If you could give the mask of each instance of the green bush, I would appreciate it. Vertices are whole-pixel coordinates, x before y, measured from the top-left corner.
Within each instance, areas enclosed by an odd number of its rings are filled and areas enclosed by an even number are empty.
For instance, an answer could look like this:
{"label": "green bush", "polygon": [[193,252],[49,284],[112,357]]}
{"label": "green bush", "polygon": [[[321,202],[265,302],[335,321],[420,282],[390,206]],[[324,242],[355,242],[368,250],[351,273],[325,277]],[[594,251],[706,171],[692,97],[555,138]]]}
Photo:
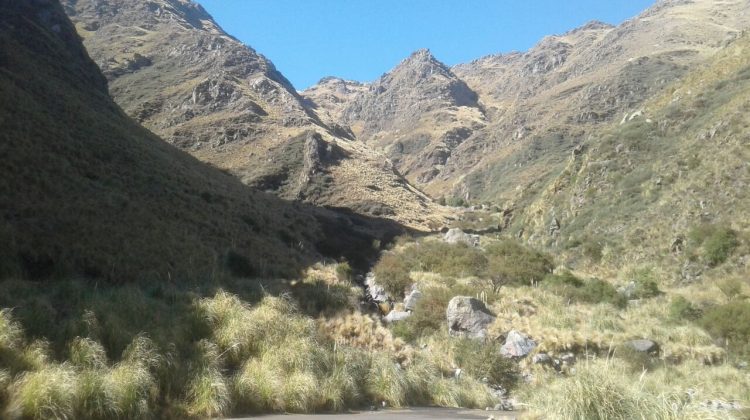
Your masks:
{"label": "green bush", "polygon": [[725,262],[739,244],[736,232],[726,226],[707,224],[695,227],[690,231],[688,236],[693,248],[702,247],[702,253],[704,261],[710,266],[715,267]]}
{"label": "green bush", "polygon": [[669,314],[670,319],[677,321],[685,320],[692,321],[698,320],[702,314],[701,310],[695,307],[692,303],[682,296],[676,296],[670,301]]}
{"label": "green bush", "polygon": [[507,389],[514,385],[518,378],[517,364],[510,359],[501,355],[499,346],[494,343],[487,343],[480,341],[466,338],[453,340],[451,347],[453,354],[455,364],[473,377],[482,380],[486,379],[488,384],[493,385],[500,385]]}
{"label": "green bush", "polygon": [[706,310],[704,315],[699,322],[710,334],[716,338],[727,340],[729,350],[742,355],[750,355],[750,302],[744,301],[732,301],[726,304],[713,307]]}
{"label": "green bush", "polygon": [[726,261],[739,243],[735,232],[727,228],[719,228],[707,239],[703,246],[705,259],[710,266],[716,266]]}
{"label": "green bush", "polygon": [[659,296],[662,292],[659,290],[657,282],[652,270],[649,268],[635,269],[630,276],[635,285],[634,289],[629,297],[633,299],[644,299]]}
{"label": "green bush", "polygon": [[410,317],[403,321],[396,323],[393,327],[393,334],[407,341],[413,341],[420,337],[430,335],[443,329],[447,328],[445,322],[445,314],[449,301],[456,295],[452,290],[445,288],[434,287],[422,290],[422,298],[418,301],[415,309]]}
{"label": "green bush", "polygon": [[592,279],[585,281],[579,279],[570,273],[565,273],[560,275],[550,275],[544,278],[543,286],[566,298],[572,302],[591,303],[589,304],[608,303],[623,309],[627,304],[627,298],[617,291],[615,287],[608,282],[597,279]]}
{"label": "green bush", "polygon": [[504,241],[488,246],[486,250],[488,261],[488,274],[496,289],[505,285],[530,285],[539,282],[552,272],[554,265],[552,258],[548,255],[525,247],[515,241]]}
{"label": "green bush", "polygon": [[413,270],[432,272],[451,277],[481,276],[485,273],[488,261],[483,252],[479,249],[463,243],[452,244],[436,241],[424,241],[406,249],[403,256],[412,266]]}
{"label": "green bush", "polygon": [[410,276],[411,269],[402,256],[391,253],[386,253],[380,259],[373,269],[375,275],[378,283],[387,291],[390,296],[397,299],[403,297],[406,289],[412,286],[413,282]]}
{"label": "green bush", "polygon": [[734,277],[730,277],[720,281],[716,284],[719,289],[725,296],[729,300],[734,300],[742,297],[743,282],[738,278]]}

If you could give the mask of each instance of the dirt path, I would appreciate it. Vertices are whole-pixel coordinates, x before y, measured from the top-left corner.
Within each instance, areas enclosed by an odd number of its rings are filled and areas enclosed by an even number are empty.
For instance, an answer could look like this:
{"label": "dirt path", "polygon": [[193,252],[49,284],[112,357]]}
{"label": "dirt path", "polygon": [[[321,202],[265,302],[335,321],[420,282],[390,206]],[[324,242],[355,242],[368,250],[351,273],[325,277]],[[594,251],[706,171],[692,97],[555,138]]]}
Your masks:
{"label": "dirt path", "polygon": [[390,419],[403,420],[423,420],[430,419],[453,420],[485,420],[491,416],[495,419],[500,420],[514,420],[520,418],[519,412],[501,412],[473,410],[430,408],[412,408],[414,409],[389,410],[358,412],[342,414],[293,415],[270,415],[255,417],[238,418],[233,420],[256,418],[264,420],[383,420]]}

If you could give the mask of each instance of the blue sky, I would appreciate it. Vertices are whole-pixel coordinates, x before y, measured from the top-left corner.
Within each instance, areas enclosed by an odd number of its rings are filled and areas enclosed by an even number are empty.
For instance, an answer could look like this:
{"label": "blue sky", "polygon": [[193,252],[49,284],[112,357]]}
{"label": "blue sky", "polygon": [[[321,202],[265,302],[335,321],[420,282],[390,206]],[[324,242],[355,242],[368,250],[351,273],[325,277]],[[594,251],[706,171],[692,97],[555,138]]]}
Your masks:
{"label": "blue sky", "polygon": [[591,20],[597,20],[617,24],[633,16],[653,4],[654,0],[337,0],[198,0],[226,31],[271,59],[279,70],[300,90],[317,82],[320,78],[331,75],[361,81],[372,81],[389,70],[412,52],[421,48],[429,48],[438,59],[450,65],[466,62],[490,54],[527,50],[546,35],[566,32]]}

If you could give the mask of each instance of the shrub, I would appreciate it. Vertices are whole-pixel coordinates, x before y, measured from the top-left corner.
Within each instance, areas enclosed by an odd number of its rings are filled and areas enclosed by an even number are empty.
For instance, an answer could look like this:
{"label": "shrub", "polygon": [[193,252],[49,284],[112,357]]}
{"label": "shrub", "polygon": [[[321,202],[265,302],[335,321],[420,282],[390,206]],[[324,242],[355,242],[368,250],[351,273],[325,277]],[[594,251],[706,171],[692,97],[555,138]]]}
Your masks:
{"label": "shrub", "polygon": [[595,304],[600,303],[609,303],[614,306],[622,308],[627,305],[627,299],[621,294],[608,282],[598,279],[592,279],[585,282],[583,287],[573,290],[577,291],[572,294],[573,299],[582,302]]}
{"label": "shrub", "polygon": [[504,285],[531,285],[542,280],[546,276],[551,273],[554,267],[553,260],[549,255],[529,249],[513,241],[504,241],[487,246],[488,273],[496,289]]}
{"label": "shrub", "polygon": [[750,302],[744,301],[731,301],[726,304],[707,309],[700,323],[712,336],[727,340],[729,345],[729,350],[741,354],[745,354],[750,353],[750,321]]}
{"label": "shrub", "polygon": [[692,321],[698,320],[701,316],[702,312],[692,304],[692,303],[682,296],[676,296],[670,301],[669,314],[669,318],[675,321],[685,320]]}
{"label": "shrub", "polygon": [[451,277],[481,276],[485,273],[487,265],[487,258],[481,250],[463,243],[452,244],[436,241],[425,241],[408,248],[404,253],[405,260],[411,264],[413,270],[427,271]]}
{"label": "shrub", "polygon": [[704,255],[707,263],[711,266],[716,266],[726,261],[733,251],[738,245],[737,237],[735,232],[728,228],[719,228],[708,238],[704,244]]}
{"label": "shrub", "polygon": [[446,310],[449,302],[456,295],[453,290],[441,287],[430,287],[422,291],[422,297],[418,302],[411,316],[405,320],[397,323],[393,327],[393,333],[398,337],[402,338],[407,341],[413,341],[420,337],[429,335],[447,328],[445,317]]}
{"label": "shrub", "polygon": [[515,363],[510,359],[506,358],[500,354],[500,347],[492,343],[486,343],[471,339],[458,339],[453,341],[451,348],[453,353],[456,365],[475,378],[482,380],[486,380],[489,385],[500,385],[507,389],[514,385],[517,379],[517,368]]}
{"label": "shrub", "polygon": [[353,270],[348,262],[344,261],[336,265],[336,273],[337,279],[341,282],[348,283],[353,280]]}
{"label": "shrub", "polygon": [[399,298],[403,296],[406,289],[410,287],[413,283],[410,276],[411,269],[401,256],[391,253],[386,253],[381,258],[374,268],[373,271],[379,284],[394,298]]}
{"label": "shrub", "polygon": [[589,238],[585,239],[582,244],[582,251],[583,255],[590,259],[593,263],[598,263],[602,260],[604,247],[601,241]]}
{"label": "shrub", "polygon": [[720,281],[716,284],[719,289],[725,296],[729,300],[734,300],[742,297],[743,282],[738,278],[734,277],[730,277]]}
{"label": "shrub", "polygon": [[714,267],[719,265],[726,261],[733,251],[739,244],[736,232],[726,226],[707,224],[703,224],[692,229],[688,235],[693,247],[702,247],[703,258],[708,265]]}
{"label": "shrub", "polygon": [[576,277],[570,273],[567,272],[559,275],[550,275],[545,278],[542,284],[544,287],[549,289],[573,302],[577,302],[594,304],[603,303],[608,303],[621,308],[627,306],[627,301],[626,297],[619,293],[614,286],[607,282],[599,279],[592,279],[584,281]]}
{"label": "shrub", "polygon": [[649,268],[640,268],[632,271],[631,276],[630,276],[635,286],[629,298],[636,299],[642,299],[655,297],[663,293],[659,290],[658,285],[653,273],[653,270]]}

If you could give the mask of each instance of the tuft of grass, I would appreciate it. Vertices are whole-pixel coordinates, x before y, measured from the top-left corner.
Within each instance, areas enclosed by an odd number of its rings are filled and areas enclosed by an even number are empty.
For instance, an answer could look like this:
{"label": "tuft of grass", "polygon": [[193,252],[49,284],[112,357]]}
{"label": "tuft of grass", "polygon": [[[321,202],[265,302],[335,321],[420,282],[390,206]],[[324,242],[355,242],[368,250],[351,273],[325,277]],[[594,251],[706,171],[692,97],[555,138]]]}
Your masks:
{"label": "tuft of grass", "polygon": [[61,365],[50,365],[39,371],[24,373],[20,379],[13,385],[9,411],[14,416],[35,419],[48,419],[65,420],[75,418],[75,398],[77,389],[77,378],[75,372],[70,365],[63,364]]}
{"label": "tuft of grass", "polygon": [[108,362],[105,350],[100,343],[90,339],[78,337],[69,346],[69,360],[72,365],[78,368],[85,369],[101,369],[105,367]]}
{"label": "tuft of grass", "polygon": [[528,400],[534,410],[550,418],[565,420],[590,419],[605,419],[620,420],[640,418],[672,420],[683,419],[705,419],[708,413],[689,403],[687,394],[662,390],[656,392],[646,387],[642,376],[634,376],[622,367],[608,361],[598,361],[577,366],[575,374],[569,377],[552,378],[539,389],[528,393]]}

